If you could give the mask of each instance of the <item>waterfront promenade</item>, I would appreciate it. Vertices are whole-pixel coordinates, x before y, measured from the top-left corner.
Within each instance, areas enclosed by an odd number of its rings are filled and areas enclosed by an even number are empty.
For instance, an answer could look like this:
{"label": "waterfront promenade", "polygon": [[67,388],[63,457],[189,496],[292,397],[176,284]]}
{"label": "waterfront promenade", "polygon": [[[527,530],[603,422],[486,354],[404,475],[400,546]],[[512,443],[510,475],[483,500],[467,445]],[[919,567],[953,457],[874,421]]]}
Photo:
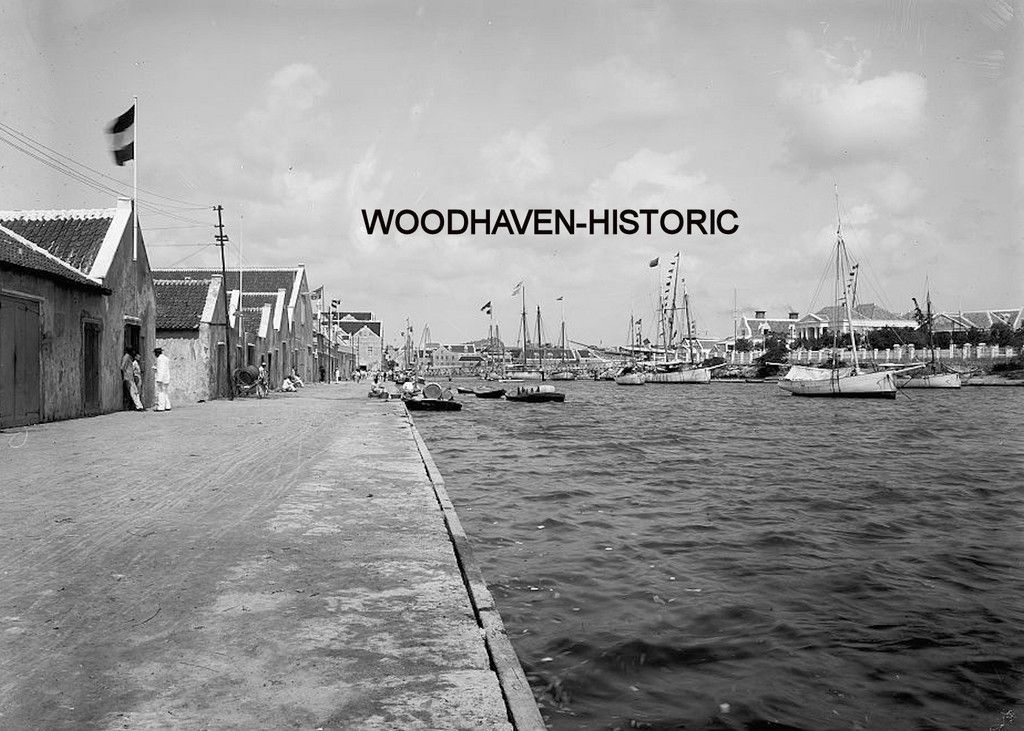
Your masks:
{"label": "waterfront promenade", "polygon": [[167,413],[120,413],[0,432],[0,728],[78,728],[533,729],[543,724],[471,556],[442,485],[401,404],[367,399],[365,385],[342,384],[305,388],[296,393],[178,407]]}

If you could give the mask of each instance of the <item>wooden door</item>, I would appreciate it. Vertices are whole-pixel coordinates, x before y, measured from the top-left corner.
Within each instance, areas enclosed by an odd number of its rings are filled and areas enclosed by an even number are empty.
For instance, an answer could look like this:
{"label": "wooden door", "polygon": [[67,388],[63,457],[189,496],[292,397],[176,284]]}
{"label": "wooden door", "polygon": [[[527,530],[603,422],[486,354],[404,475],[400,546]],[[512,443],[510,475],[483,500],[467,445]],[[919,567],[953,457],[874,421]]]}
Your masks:
{"label": "wooden door", "polygon": [[100,382],[101,364],[100,359],[101,329],[99,323],[85,322],[83,326],[83,361],[82,384],[83,401],[86,412],[91,413],[99,412],[100,407]]}
{"label": "wooden door", "polygon": [[0,295],[0,427],[18,426],[36,423],[41,420],[40,343],[40,307],[38,302]]}

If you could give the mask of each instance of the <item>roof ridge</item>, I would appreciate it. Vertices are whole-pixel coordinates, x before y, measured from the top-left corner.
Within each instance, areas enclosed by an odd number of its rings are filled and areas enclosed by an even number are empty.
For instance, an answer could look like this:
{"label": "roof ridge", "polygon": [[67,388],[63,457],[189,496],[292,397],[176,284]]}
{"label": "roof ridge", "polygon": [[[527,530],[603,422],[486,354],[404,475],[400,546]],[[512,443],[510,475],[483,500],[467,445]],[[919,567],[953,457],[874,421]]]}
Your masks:
{"label": "roof ridge", "polygon": [[76,219],[90,219],[113,218],[117,212],[117,208],[106,208],[104,209],[61,209],[13,210],[6,210],[0,211],[0,220],[18,219],[23,220],[54,220],[71,218]]}
{"label": "roof ridge", "polygon": [[[224,271],[261,272],[296,272],[300,267],[225,267]],[[157,271],[169,271],[182,272],[191,271],[220,273],[221,267],[160,267]]]}
{"label": "roof ridge", "polygon": [[161,284],[188,285],[207,285],[213,280],[201,279],[174,279],[154,278],[153,280],[154,284],[160,283]]}
{"label": "roof ridge", "polygon": [[57,263],[63,267],[81,276],[90,281],[102,286],[102,282],[90,276],[81,270],[20,235],[0,224],[0,230],[15,240],[24,245],[34,252],[47,258]]}

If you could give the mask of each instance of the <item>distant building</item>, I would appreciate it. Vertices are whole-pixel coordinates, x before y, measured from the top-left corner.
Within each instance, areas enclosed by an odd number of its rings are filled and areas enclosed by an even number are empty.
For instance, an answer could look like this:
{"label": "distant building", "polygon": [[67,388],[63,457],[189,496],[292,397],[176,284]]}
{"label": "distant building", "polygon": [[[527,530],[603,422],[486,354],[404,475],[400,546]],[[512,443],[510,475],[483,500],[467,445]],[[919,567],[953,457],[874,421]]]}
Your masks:
{"label": "distant building", "polygon": [[115,209],[0,212],[0,401],[0,428],[116,411],[125,406],[120,365],[126,346],[142,355],[143,402],[152,403],[154,389],[151,369],[155,336],[155,296],[143,235],[138,233],[137,250],[133,245],[132,201],[120,198]]}
{"label": "distant building", "polygon": [[915,328],[919,325],[913,318],[893,313],[873,303],[859,304],[852,308],[852,323],[848,322],[845,307],[841,306],[831,306],[825,307],[813,314],[809,314],[799,320],[796,326],[796,338],[816,339],[826,332],[849,333],[851,325],[855,333],[863,333],[884,328]]}
{"label": "distant building", "polygon": [[791,341],[797,337],[799,319],[799,313],[791,310],[786,318],[766,317],[766,311],[756,310],[753,317],[742,316],[739,327],[739,337],[748,340],[756,347],[760,347],[763,343],[766,335],[771,334],[780,335]]}
{"label": "distant building", "polygon": [[156,343],[171,360],[173,371],[169,394],[172,403],[192,403],[230,396],[232,383],[226,364],[225,310],[221,274],[215,274],[208,279],[154,280],[156,303]]}
{"label": "distant building", "polygon": [[933,316],[933,332],[966,332],[973,328],[983,331],[989,331],[993,325],[1002,324],[1013,330],[1017,330],[1024,326],[1024,307],[989,310],[975,310],[951,312],[942,312]]}
{"label": "distant building", "polygon": [[[272,384],[277,384],[294,367],[299,376],[306,380],[318,377],[315,350],[317,344],[315,319],[313,315],[305,266],[300,264],[291,268],[273,268],[253,267],[226,270],[226,285],[229,296],[229,311],[232,330],[231,340],[233,348],[231,360],[233,369],[246,365],[258,366],[262,359],[267,365]],[[161,269],[153,274],[164,280],[207,280],[221,272],[219,268]]]}
{"label": "distant building", "polygon": [[373,317],[372,313],[367,311],[336,311],[332,313],[322,312],[323,328],[330,324],[330,314],[333,314],[333,324],[336,332],[340,333],[341,343],[349,345],[354,355],[355,369],[373,371],[381,369],[384,359],[383,327],[381,322]]}

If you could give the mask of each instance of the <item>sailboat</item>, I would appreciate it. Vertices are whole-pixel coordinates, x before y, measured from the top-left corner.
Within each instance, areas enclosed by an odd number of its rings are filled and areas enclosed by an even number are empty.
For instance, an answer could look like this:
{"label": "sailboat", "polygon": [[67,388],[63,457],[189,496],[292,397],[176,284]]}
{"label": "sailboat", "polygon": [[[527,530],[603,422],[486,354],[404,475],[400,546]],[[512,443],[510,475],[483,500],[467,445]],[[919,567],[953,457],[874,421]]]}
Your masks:
{"label": "sailboat", "polygon": [[549,380],[556,380],[567,381],[576,380],[576,373],[570,369],[566,361],[566,348],[565,325],[564,312],[563,312],[560,331],[560,359],[557,370],[549,376]]}
{"label": "sailboat", "polygon": [[960,373],[953,371],[943,371],[939,363],[933,337],[932,316],[930,296],[930,292],[926,292],[926,312],[922,313],[916,299],[912,297],[915,307],[915,314],[923,323],[926,329],[928,346],[931,353],[931,362],[925,371],[906,375],[898,377],[898,385],[903,388],[928,388],[957,389],[961,387],[961,378]]}
{"label": "sailboat", "polygon": [[[529,368],[527,360],[527,352],[529,341],[525,300],[525,285],[521,282],[516,288],[522,295],[521,331],[523,340],[521,369],[509,371],[507,379],[498,379],[503,382],[513,382],[529,380],[544,380],[542,360],[540,369]],[[538,306],[537,319],[537,336],[539,353],[541,344],[540,331],[540,311]]]}
{"label": "sailboat", "polygon": [[[852,368],[847,372],[835,367],[824,369],[813,369],[827,371],[827,377],[820,377],[814,372],[812,377],[785,377],[779,380],[779,387],[797,396],[824,397],[896,398],[897,388],[896,376],[899,371],[884,371],[862,372],[860,368],[852,322],[852,304],[851,281],[856,275],[856,268],[851,263],[841,231],[841,219],[839,215],[838,192],[836,192],[837,224],[835,251],[835,302],[837,315],[843,305],[849,332],[853,363]],[[833,329],[833,354],[838,353],[839,327]],[[833,363],[837,360],[834,354]]]}
{"label": "sailboat", "polygon": [[635,356],[636,351],[640,346],[640,334],[637,326],[639,323],[635,321],[631,315],[629,328],[630,336],[630,350],[632,357],[631,361],[623,366],[614,376],[614,382],[619,385],[630,386],[635,386],[644,385],[646,381],[645,374],[640,371],[637,366]]}
{"label": "sailboat", "polygon": [[[670,268],[670,279],[666,286],[666,290],[660,297],[664,361],[653,363],[654,372],[646,374],[646,381],[650,383],[673,384],[710,384],[713,369],[720,366],[705,367],[697,365],[694,350],[693,326],[690,311],[689,299],[685,286],[685,279],[682,284],[686,332],[687,356],[685,360],[676,358],[670,361],[668,357],[669,351],[676,353],[675,332],[675,319],[679,274],[680,255],[678,251]],[[671,290],[671,303],[667,297]]]}

